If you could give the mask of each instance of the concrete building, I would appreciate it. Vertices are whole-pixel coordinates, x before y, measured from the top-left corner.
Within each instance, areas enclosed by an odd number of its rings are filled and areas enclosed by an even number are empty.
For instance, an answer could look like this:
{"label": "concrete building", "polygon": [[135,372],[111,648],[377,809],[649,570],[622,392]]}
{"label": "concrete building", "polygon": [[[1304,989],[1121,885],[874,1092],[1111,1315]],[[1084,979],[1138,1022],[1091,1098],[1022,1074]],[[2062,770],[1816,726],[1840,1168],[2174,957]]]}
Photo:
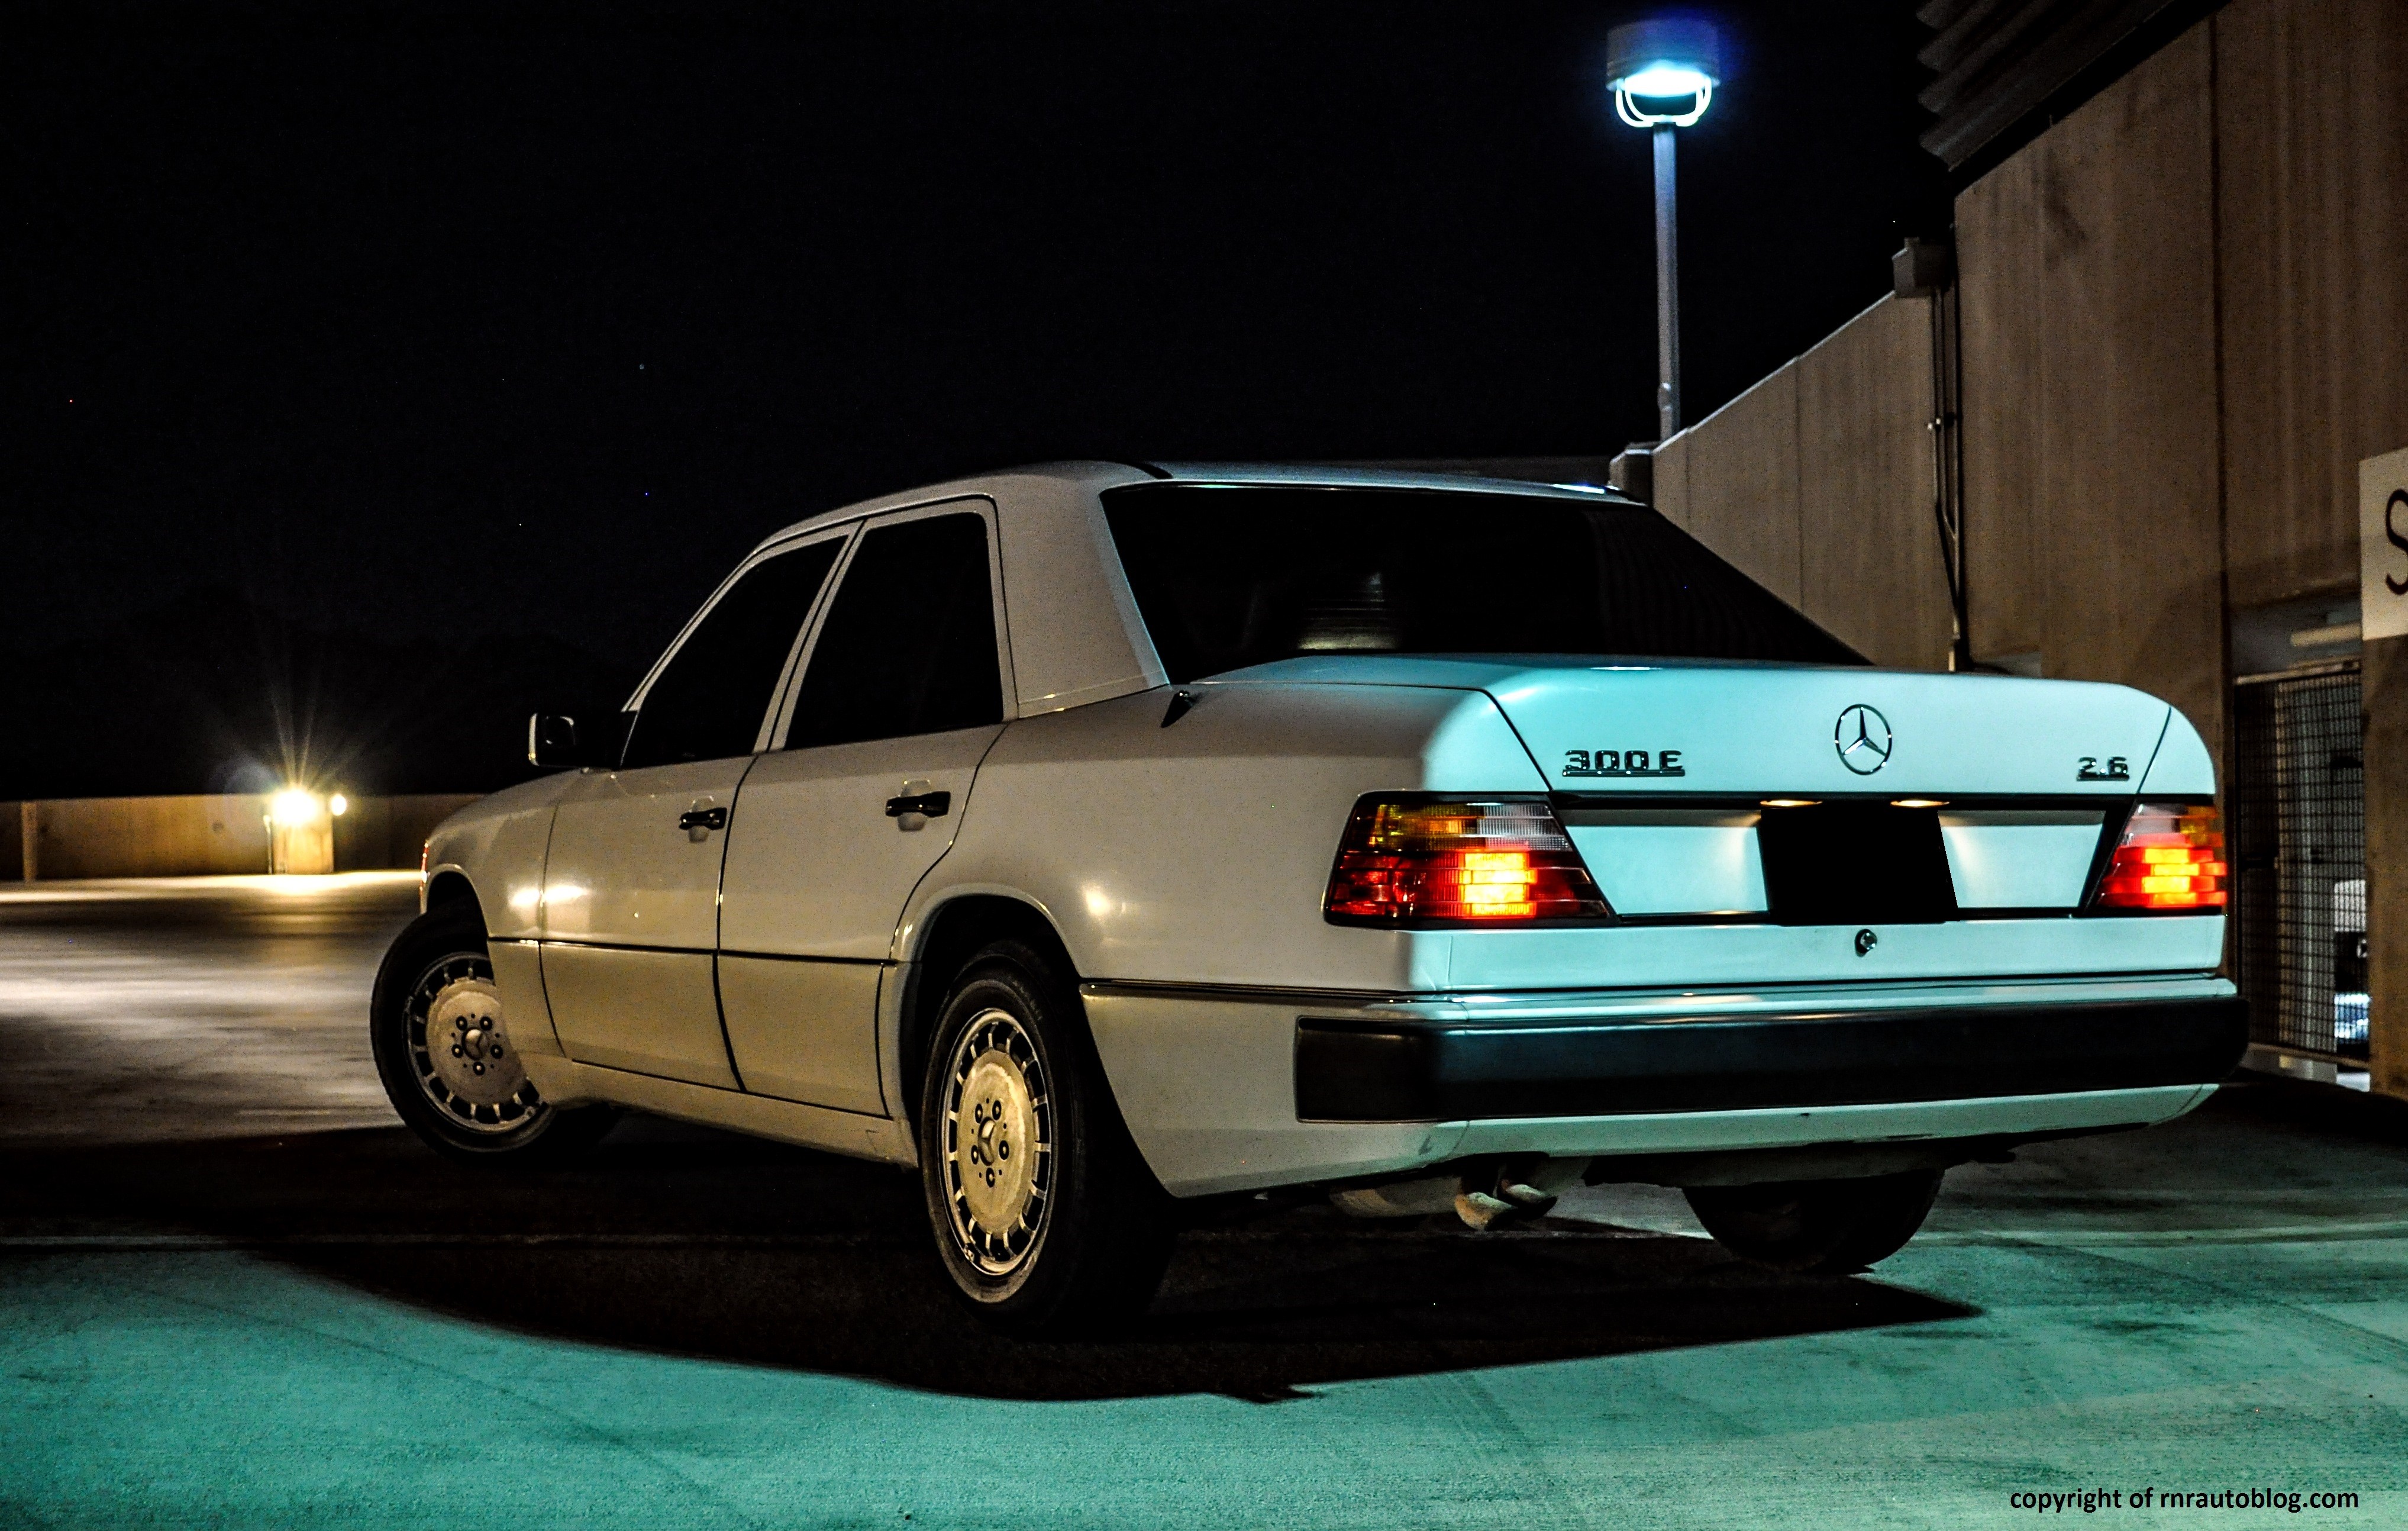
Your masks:
{"label": "concrete building", "polygon": [[[2360,463],[2408,447],[2408,4],[2399,0],[2138,0],[2076,7],[2049,0],[1931,0],[1916,12],[1931,30],[1928,147],[1956,176],[1952,238],[1900,252],[1891,295],[1701,422],[1614,465],[1619,481],[1882,664],[1935,670],[1964,666],[2134,685],[2179,704],[2220,756],[2237,885],[2228,963],[2253,1001],[2257,1064],[2408,1097],[2408,636],[2360,641]],[[1598,465],[1566,458],[1507,469],[1549,480],[1594,476]]]}

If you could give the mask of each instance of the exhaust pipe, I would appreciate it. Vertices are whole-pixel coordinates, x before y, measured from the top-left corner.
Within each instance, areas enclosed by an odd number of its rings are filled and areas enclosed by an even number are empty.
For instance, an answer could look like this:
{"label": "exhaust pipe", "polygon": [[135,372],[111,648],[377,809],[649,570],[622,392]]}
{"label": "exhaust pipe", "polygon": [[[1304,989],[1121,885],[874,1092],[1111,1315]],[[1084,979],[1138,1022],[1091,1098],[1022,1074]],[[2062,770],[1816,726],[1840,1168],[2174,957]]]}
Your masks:
{"label": "exhaust pipe", "polygon": [[1466,1227],[1474,1231],[1536,1221],[1553,1208],[1563,1191],[1579,1182],[1590,1161],[1584,1159],[1551,1159],[1537,1154],[1470,1162],[1455,1173],[1332,1191],[1327,1196],[1333,1206],[1351,1216],[1369,1219],[1406,1218],[1453,1212]]}

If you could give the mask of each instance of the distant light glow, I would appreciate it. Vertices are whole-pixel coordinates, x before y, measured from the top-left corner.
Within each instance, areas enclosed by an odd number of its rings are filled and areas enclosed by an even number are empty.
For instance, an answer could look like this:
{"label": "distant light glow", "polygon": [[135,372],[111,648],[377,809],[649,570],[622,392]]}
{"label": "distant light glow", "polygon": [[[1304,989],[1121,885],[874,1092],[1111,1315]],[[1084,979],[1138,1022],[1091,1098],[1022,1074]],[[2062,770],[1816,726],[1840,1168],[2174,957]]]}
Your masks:
{"label": "distant light glow", "polygon": [[1934,808],[1945,805],[1945,800],[1939,800],[1924,798],[1907,798],[1894,801],[1891,806],[1908,809]]}
{"label": "distant light glow", "polygon": [[337,885],[338,876],[347,881],[360,879],[360,874],[276,874],[259,879],[255,885],[274,894],[287,897],[322,892],[332,885]]}
{"label": "distant light glow", "polygon": [[315,794],[300,787],[289,787],[275,794],[271,802],[270,814],[274,823],[289,826],[311,823],[323,816],[326,804]]}
{"label": "distant light glow", "polygon": [[337,792],[330,797],[327,804],[329,813],[333,816],[339,816],[345,814],[349,805],[348,799],[344,794]]}

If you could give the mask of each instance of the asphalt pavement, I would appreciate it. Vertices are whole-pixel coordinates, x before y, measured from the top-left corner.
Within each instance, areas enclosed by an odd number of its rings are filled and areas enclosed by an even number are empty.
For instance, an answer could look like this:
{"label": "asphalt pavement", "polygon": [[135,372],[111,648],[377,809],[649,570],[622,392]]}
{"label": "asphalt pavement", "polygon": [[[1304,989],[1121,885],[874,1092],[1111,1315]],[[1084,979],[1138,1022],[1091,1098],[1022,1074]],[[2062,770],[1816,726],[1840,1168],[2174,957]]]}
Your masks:
{"label": "asphalt pavement", "polygon": [[[415,909],[409,876],[57,884],[0,889],[0,1525],[1474,1526],[1958,1525],[2031,1522],[2019,1495],[2108,1492],[2090,1513],[2128,1524],[2408,1524],[2408,1108],[2310,1085],[2243,1083],[2171,1128],[2026,1149],[2016,1163],[1955,1171],[1924,1235],[1869,1277],[1795,1280],[1749,1271],[1700,1236],[1676,1192],[1640,1188],[1576,1192],[1541,1229],[1475,1235],[1440,1220],[1387,1228],[1312,1207],[1187,1234],[1147,1325],[1115,1343],[1014,1343],[978,1329],[942,1288],[912,1178],[900,1172],[676,1124],[631,1118],[580,1165],[535,1175],[466,1171],[423,1150],[385,1107],[365,1044],[366,989],[382,946]],[[2243,1509],[2165,1509],[2164,1495],[2232,1492]]]}

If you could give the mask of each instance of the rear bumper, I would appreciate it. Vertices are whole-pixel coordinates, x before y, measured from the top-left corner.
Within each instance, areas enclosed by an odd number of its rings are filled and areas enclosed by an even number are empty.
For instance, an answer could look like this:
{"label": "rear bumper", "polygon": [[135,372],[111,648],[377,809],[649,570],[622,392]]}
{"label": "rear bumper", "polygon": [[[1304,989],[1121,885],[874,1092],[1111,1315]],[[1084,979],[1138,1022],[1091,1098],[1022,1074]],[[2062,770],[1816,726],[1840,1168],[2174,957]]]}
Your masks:
{"label": "rear bumper", "polygon": [[1324,1122],[1441,1122],[1813,1107],[2060,1094],[2214,1084],[2231,1072],[2246,1046],[2246,1003],[2234,996],[2213,996],[2076,1003],[1772,1013],[1710,1017],[1526,1018],[1494,1023],[1454,1018],[1301,1018],[1297,1024],[1294,1074],[1297,1118]]}
{"label": "rear bumper", "polygon": [[[1986,1139],[1998,1144],[2156,1124],[2192,1109],[2227,1073],[2240,1044],[2199,1047],[2196,1064],[2156,1068],[2182,1083],[2034,1092],[2029,1060],[1988,1070],[1951,1096],[1848,1105],[1742,1106],[1746,1073],[1779,1100],[1805,1099],[1798,1085],[1820,1076],[1828,1092],[1858,1102],[1905,1086],[1876,1046],[1865,1087],[1826,1052],[1822,1068],[1732,1068],[1735,1059],[1697,1052],[1695,1044],[1760,1021],[1804,1028],[1774,1038],[1804,1042],[1825,1022],[1956,1015],[1964,1031],[2021,1030],[2030,1016],[2119,1018],[2150,1007],[2238,1028],[2237,1013],[2191,1007],[2234,995],[2229,981],[2197,972],[2056,979],[1975,979],[1947,983],[1455,992],[1408,995],[1091,981],[1081,988],[1091,1033],[1122,1114],[1153,1171],[1174,1195],[1188,1196],[1398,1175],[1469,1155],[1536,1153],[1567,1158],[1718,1154],[1830,1145]],[[1385,1075],[1392,1093],[1471,1083],[1502,1116],[1309,1119],[1305,1104],[1329,1109],[1328,1053],[1299,1065],[1299,1042],[1325,1031],[1407,1037],[1413,1068]],[[1542,1095],[1561,1083],[1613,1084],[1592,1065],[1540,1073],[1515,1034],[1550,1039],[1576,1055],[1604,1036],[1682,1033],[1684,1072],[1712,1105],[1679,1106],[1665,1076],[1620,1096],[1638,1105],[1550,1110]],[[2129,1046],[2075,1025],[2070,1045],[2095,1057]],[[1459,1065],[1480,1054],[1506,1064],[1485,1080],[1464,1076]],[[1826,1037],[1882,1035],[1842,1028]]]}

